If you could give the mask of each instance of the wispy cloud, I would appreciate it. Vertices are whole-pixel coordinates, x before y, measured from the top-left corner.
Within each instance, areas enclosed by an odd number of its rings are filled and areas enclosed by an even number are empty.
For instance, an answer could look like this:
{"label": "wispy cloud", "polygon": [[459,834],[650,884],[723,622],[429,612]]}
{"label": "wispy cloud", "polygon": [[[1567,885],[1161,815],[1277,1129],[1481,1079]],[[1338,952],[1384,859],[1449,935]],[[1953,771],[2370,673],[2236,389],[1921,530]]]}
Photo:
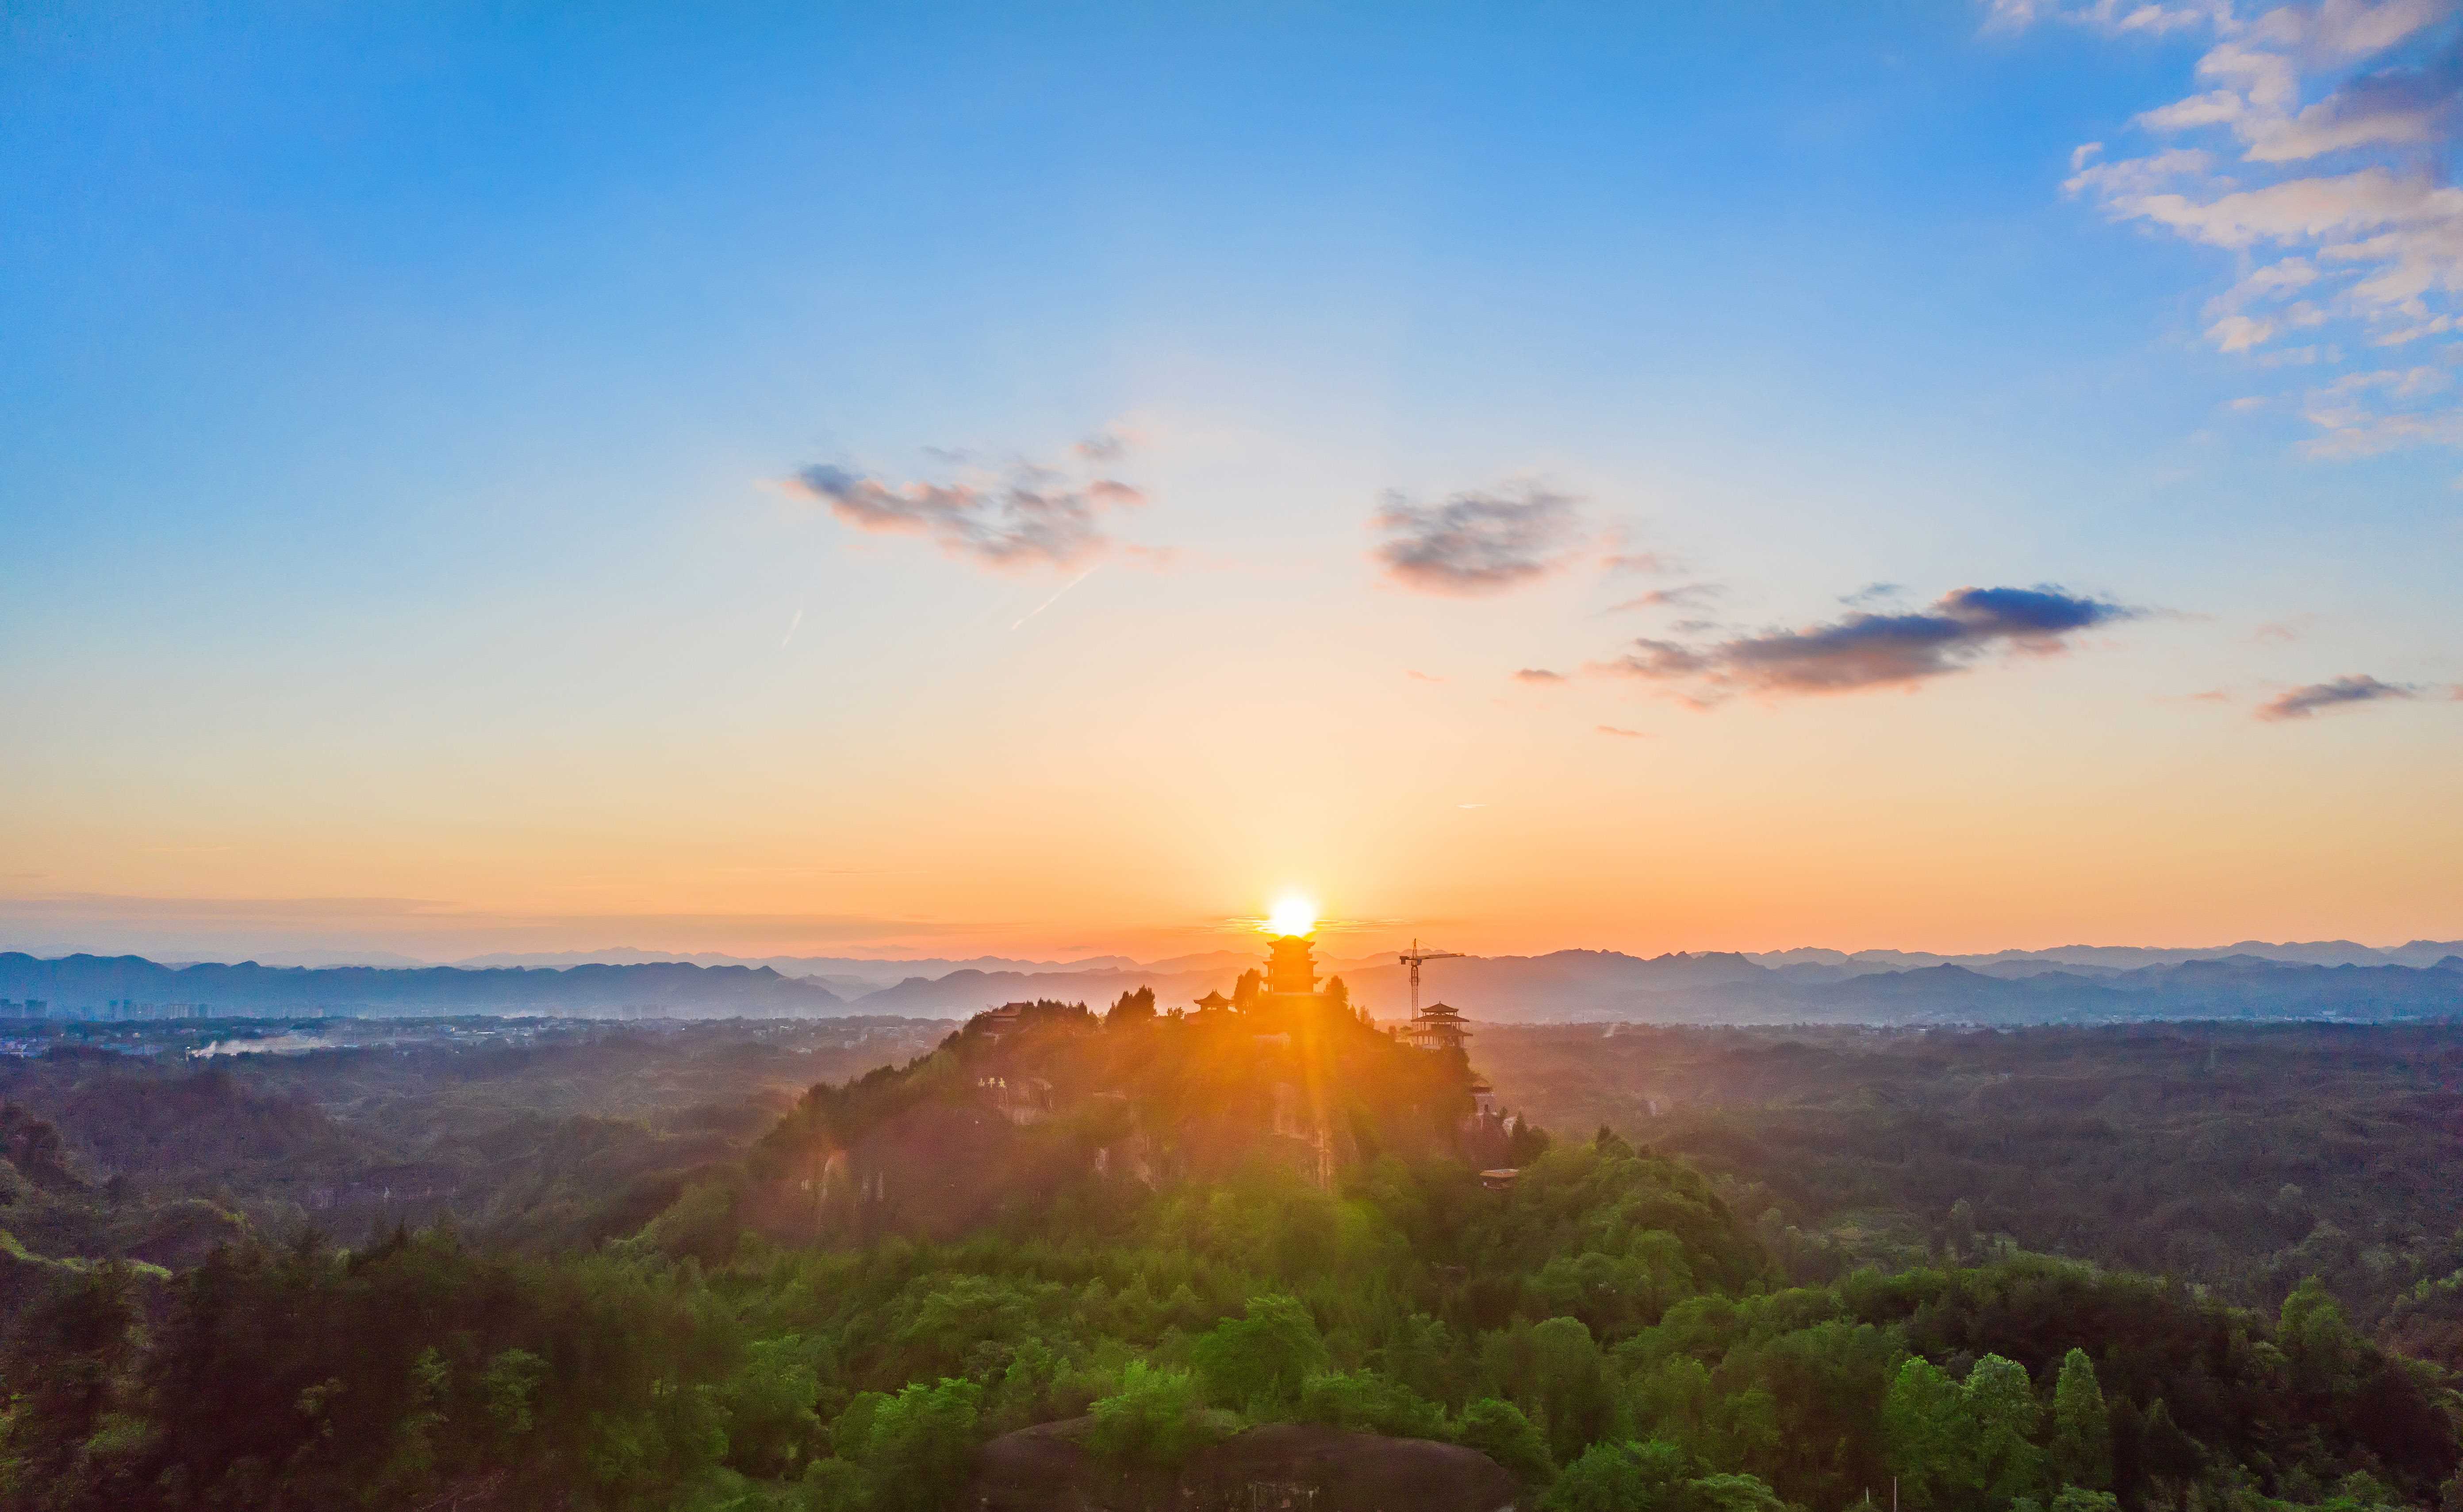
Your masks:
{"label": "wispy cloud", "polygon": [[1736,692],[1774,695],[1838,693],[1910,684],[1961,671],[1995,650],[2047,655],[2063,651],[2077,632],[2133,616],[2137,611],[2048,586],[2034,588],[1962,588],[1945,595],[1924,612],[1882,615],[1856,612],[1835,621],[1698,645],[1646,638],[1596,670],[1683,687],[1692,702],[1706,705]]}
{"label": "wispy cloud", "polygon": [[1076,567],[1101,556],[1117,544],[1101,527],[1102,512],[1147,503],[1144,491],[1110,476],[1084,476],[1084,464],[1118,459],[1126,444],[1121,437],[1108,432],[1073,447],[1074,469],[1019,462],[997,473],[977,470],[949,483],[894,482],[827,463],[805,466],[782,484],[788,491],[826,505],[834,518],[858,530],[925,536],[953,557],[996,570]]}
{"label": "wispy cloud", "polygon": [[1701,609],[1725,594],[1724,586],[1714,583],[1697,582],[1646,592],[1613,605],[1602,613],[1612,614],[1648,608]]}
{"label": "wispy cloud", "polygon": [[2041,20],[2056,19],[2114,34],[2159,35],[2212,24],[2231,14],[2228,0],[2191,0],[2188,3],[2163,4],[2153,0],[2087,0],[2083,3],[2064,3],[2060,0],[1985,0],[1988,30],[2020,29]]}
{"label": "wispy cloud", "polygon": [[1134,440],[1131,433],[1118,426],[1113,426],[1083,438],[1072,448],[1076,455],[1093,462],[1112,462],[1123,456]]}
{"label": "wispy cloud", "polygon": [[2320,710],[2353,704],[2388,701],[2409,701],[2420,697],[2420,690],[2412,685],[2385,682],[2370,675],[2346,675],[2324,681],[2294,688],[2258,706],[2256,717],[2270,722],[2309,719]]}
{"label": "wispy cloud", "polygon": [[1606,724],[1595,725],[1595,731],[1602,734],[1629,739],[1649,739],[1647,732]]}
{"label": "wispy cloud", "polygon": [[[2206,306],[2206,335],[2218,350],[2278,364],[2343,361],[2345,351],[2393,347],[2457,330],[2463,291],[2463,195],[2444,171],[2463,130],[2463,37],[2452,25],[2456,0],[2330,0],[2319,5],[2280,5],[2245,17],[2230,5],[1989,0],[1991,18],[2007,27],[2058,19],[2111,32],[2207,31],[2212,41],[2197,64],[2198,91],[2134,118],[2149,149],[2105,162],[2102,141],[2080,148],[2065,188],[2096,201],[2113,220],[2138,222],[2238,255],[2248,271]],[[2302,449],[2315,458],[2353,458],[2416,445],[2463,446],[2463,412],[2412,370],[2363,374],[2312,391],[2302,412],[2320,431]],[[2322,330],[2326,344],[2287,350],[2275,345],[2289,334]]]}
{"label": "wispy cloud", "polygon": [[1560,684],[1567,680],[1564,674],[1543,668],[1522,668],[1513,674],[1514,680],[1527,684],[1547,685]]}
{"label": "wispy cloud", "polygon": [[1580,522],[1574,498],[1530,483],[1496,489],[1461,492],[1437,505],[1417,505],[1399,492],[1388,492],[1370,524],[1383,537],[1373,553],[1396,582],[1422,592],[1463,597],[1510,591],[1551,573],[1570,562],[1580,550]]}
{"label": "wispy cloud", "polygon": [[1687,571],[1687,564],[1681,559],[1665,552],[1649,550],[1619,551],[1605,557],[1602,564],[1609,572],[1628,572],[1658,575],[1671,575]]}

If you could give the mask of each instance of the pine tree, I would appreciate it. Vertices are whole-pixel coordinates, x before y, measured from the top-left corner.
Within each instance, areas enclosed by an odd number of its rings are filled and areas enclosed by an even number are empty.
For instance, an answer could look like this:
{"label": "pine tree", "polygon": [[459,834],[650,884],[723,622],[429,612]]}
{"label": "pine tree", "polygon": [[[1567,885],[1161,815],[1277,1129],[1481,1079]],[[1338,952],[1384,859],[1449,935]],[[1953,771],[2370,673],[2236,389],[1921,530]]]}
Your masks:
{"label": "pine tree", "polygon": [[2055,1430],[2051,1446],[2055,1471],[2061,1483],[2092,1490],[2109,1490],[2112,1477],[2112,1442],[2108,1414],[2092,1361],[2083,1350],[2073,1348],[2065,1357],[2058,1376],[2054,1396]]}

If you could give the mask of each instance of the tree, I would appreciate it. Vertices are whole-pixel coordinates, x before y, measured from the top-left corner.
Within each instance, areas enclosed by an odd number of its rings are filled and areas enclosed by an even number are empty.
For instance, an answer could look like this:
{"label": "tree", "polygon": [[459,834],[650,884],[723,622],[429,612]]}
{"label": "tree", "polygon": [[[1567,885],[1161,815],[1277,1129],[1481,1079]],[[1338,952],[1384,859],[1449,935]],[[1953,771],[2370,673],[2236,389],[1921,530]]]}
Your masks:
{"label": "tree", "polygon": [[54,1276],[48,1288],[17,1321],[5,1357],[0,1357],[0,1472],[35,1487],[70,1484],[81,1450],[111,1415],[121,1375],[136,1351],[132,1331],[139,1318],[131,1273],[113,1264],[88,1271],[71,1269]]}
{"label": "tree", "polygon": [[1119,1392],[1094,1402],[1089,1445],[1100,1454],[1150,1464],[1174,1465],[1218,1435],[1204,1411],[1200,1387],[1189,1372],[1156,1369],[1140,1359],[1129,1363],[1123,1374]]}
{"label": "tree", "polygon": [[883,1512],[930,1512],[954,1504],[970,1469],[981,1388],[970,1381],[946,1378],[932,1386],[915,1382],[877,1405],[861,1453],[872,1482],[873,1504]]}
{"label": "tree", "polygon": [[1340,976],[1329,977],[1323,995],[1326,1004],[1330,1008],[1348,1013],[1351,1009],[1351,1000],[1348,987]]}
{"label": "tree", "polygon": [[1998,1354],[1987,1353],[1973,1366],[1961,1393],[1980,1480],[1990,1499],[2000,1503],[2036,1493],[2042,1479],[2042,1457],[2032,1441],[2040,1416],[2027,1372],[2021,1365]]}
{"label": "tree", "polygon": [[1531,1368],[1527,1391],[1539,1412],[1553,1454],[1560,1463],[1570,1463],[1587,1445],[1608,1434],[1614,1405],[1604,1376],[1601,1353],[1587,1327],[1580,1319],[1556,1316],[1535,1326],[1530,1331]]}
{"label": "tree", "polygon": [[503,1350],[490,1360],[480,1381],[490,1419],[508,1441],[529,1435],[535,1424],[535,1400],[539,1387],[546,1377],[548,1367],[544,1359],[526,1350],[515,1348]]}
{"label": "tree", "polygon": [[2035,1493],[2041,1480],[2042,1458],[2032,1442],[2039,1415],[2025,1369],[2001,1355],[1989,1353],[1974,1363],[1963,1387],[1922,1357],[1907,1361],[1891,1386],[1883,1413],[1889,1462],[1914,1504],[1967,1508],[2000,1505]]}
{"label": "tree", "polygon": [[748,1349],[745,1366],[724,1389],[730,1459],[737,1469],[753,1476],[777,1477],[796,1474],[817,1439],[819,1424],[814,1411],[820,1390],[816,1369],[820,1350],[800,1334],[755,1341]]}
{"label": "tree", "polygon": [[1118,999],[1105,1018],[1104,1026],[1108,1029],[1123,1029],[1152,1023],[1157,1016],[1156,995],[1151,986],[1143,985],[1133,991],[1125,991]]}
{"label": "tree", "polygon": [[1233,1009],[1240,1011],[1247,1011],[1254,1008],[1263,992],[1263,974],[1254,967],[1243,972],[1236,981],[1232,998]]}
{"label": "tree", "polygon": [[2062,1484],[2093,1491],[2108,1490],[2112,1482],[2112,1443],[2108,1411],[2090,1356],[2075,1347],[2066,1355],[2058,1377],[2054,1396],[2054,1433],[2050,1449],[2053,1474]]}
{"label": "tree", "polygon": [[1192,1343],[1190,1354],[1210,1400],[1226,1406],[1273,1410],[1296,1401],[1307,1377],[1328,1365],[1327,1348],[1307,1307],[1290,1295],[1270,1293],[1249,1298],[1243,1318],[1224,1320]]}
{"label": "tree", "polygon": [[1958,1386],[1929,1360],[1919,1357],[1907,1360],[1893,1380],[1884,1403],[1883,1420],[1888,1461],[1909,1504],[1922,1507],[1973,1489],[1975,1479],[1964,1428]]}
{"label": "tree", "polygon": [[1484,1397],[1467,1406],[1453,1436],[1459,1443],[1481,1452],[1522,1480],[1526,1485],[1541,1485],[1553,1479],[1557,1470],[1544,1439],[1529,1419],[1515,1404],[1495,1397]]}
{"label": "tree", "polygon": [[1657,1439],[1638,1442],[1603,1442],[1592,1445],[1563,1470],[1540,1504],[1550,1512],[1680,1512],[1689,1465],[1686,1454],[1676,1445]]}
{"label": "tree", "polygon": [[1755,1476],[1743,1474],[1714,1474],[1689,1480],[1684,1490],[1683,1502],[1688,1512],[1785,1512],[1786,1505],[1769,1484]]}
{"label": "tree", "polygon": [[2315,1275],[2306,1278],[2284,1299],[2278,1317],[2276,1341],[2289,1360],[2294,1389],[2316,1396],[2346,1395],[2357,1389],[2364,1347],[2349,1326],[2342,1307]]}

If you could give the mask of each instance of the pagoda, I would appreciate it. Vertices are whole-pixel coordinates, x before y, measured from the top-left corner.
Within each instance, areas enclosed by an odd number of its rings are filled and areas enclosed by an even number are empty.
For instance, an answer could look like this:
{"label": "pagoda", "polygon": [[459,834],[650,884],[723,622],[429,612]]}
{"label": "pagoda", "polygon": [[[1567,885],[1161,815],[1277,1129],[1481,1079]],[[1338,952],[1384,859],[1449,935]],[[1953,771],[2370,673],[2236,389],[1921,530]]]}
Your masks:
{"label": "pagoda", "polygon": [[1461,1050],[1471,1033],[1459,1011],[1443,1002],[1437,1002],[1403,1026],[1403,1037],[1420,1048],[1433,1051]]}
{"label": "pagoda", "polygon": [[1265,990],[1270,999],[1287,1002],[1316,998],[1319,976],[1315,968],[1312,942],[1305,936],[1287,935],[1272,938],[1265,974]]}

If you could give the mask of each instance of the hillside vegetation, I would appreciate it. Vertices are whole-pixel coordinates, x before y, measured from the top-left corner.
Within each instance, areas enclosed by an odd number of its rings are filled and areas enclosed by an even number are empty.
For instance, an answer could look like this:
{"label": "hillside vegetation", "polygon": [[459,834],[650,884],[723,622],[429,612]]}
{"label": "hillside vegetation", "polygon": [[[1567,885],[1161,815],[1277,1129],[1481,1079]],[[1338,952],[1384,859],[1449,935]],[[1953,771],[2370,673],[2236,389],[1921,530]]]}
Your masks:
{"label": "hillside vegetation", "polygon": [[[5,1503],[11,1507],[941,1508],[1006,1493],[974,1478],[985,1439],[1042,1422],[1131,1495],[1170,1484],[1251,1425],[1289,1421],[1469,1445],[1554,1508],[1707,1512],[1843,1507],[1871,1497],[1941,1511],[2434,1506],[2458,1500],[2455,1400],[2437,1369],[2391,1354],[2355,1329],[2324,1287],[2302,1285],[2268,1312],[2238,1309],[2190,1286],[2026,1255],[1790,1285],[1785,1263],[1694,1165],[1608,1134],[1551,1146],[1537,1131],[1466,1122],[1467,1068],[1390,1042],[1343,1014],[1154,1019],[1127,1002],[1107,1021],[1057,1004],[1008,1026],[982,1022],[906,1066],[811,1091],[746,1155],[707,1172],[636,1235],[601,1245],[517,1256],[435,1230],[380,1235],[356,1249],[244,1235],[174,1277],[112,1264],[64,1266],[19,1315],[5,1350]],[[1493,1191],[1462,1156],[1497,1137],[1521,1174]]]}
{"label": "hillside vegetation", "polygon": [[2306,1279],[2319,1277],[2358,1326],[2404,1351],[2463,1370],[2463,1185],[2454,1178],[2463,1127],[2463,1037],[2452,1027],[2209,1025],[1980,1031],[1618,1028],[1491,1029],[1479,1044],[1502,1092],[1546,1120],[1580,1128],[1603,1125],[1700,1164],[1798,1281],[1832,1281],[1864,1264],[1894,1269],[2026,1250],[2199,1283],[2224,1299],[2273,1311]]}

